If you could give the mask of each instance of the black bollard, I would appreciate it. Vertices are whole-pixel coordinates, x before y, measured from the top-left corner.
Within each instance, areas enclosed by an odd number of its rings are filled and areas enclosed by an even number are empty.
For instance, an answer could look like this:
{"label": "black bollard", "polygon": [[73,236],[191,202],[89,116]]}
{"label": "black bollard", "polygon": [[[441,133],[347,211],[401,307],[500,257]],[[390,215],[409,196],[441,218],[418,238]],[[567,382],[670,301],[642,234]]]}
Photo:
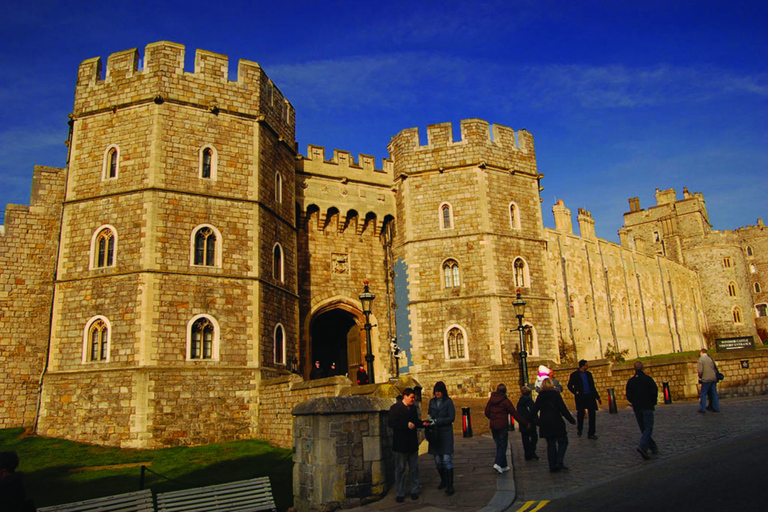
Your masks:
{"label": "black bollard", "polygon": [[471,424],[470,407],[462,407],[462,417],[463,437],[467,438],[469,437],[473,437],[473,433]]}
{"label": "black bollard", "polygon": [[670,387],[668,382],[663,382],[663,390],[664,404],[671,404],[672,402]]}
{"label": "black bollard", "polygon": [[141,465],[139,489],[144,491],[146,466],[145,465]]}
{"label": "black bollard", "polygon": [[618,412],[615,395],[615,391],[614,388],[608,388],[607,390],[609,402],[609,413],[612,414],[617,414]]}
{"label": "black bollard", "polygon": [[508,415],[508,420],[509,424],[508,431],[515,431],[515,422],[514,418],[510,415]]}

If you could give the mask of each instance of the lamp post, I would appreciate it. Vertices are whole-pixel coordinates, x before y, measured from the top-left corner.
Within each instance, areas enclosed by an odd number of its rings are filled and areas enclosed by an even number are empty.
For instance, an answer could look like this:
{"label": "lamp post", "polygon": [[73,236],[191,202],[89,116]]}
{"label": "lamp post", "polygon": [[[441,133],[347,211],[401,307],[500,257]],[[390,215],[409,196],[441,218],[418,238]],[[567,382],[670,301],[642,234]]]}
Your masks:
{"label": "lamp post", "polygon": [[516,293],[516,297],[513,303],[515,314],[518,320],[518,327],[517,329],[519,333],[521,351],[520,355],[521,359],[520,365],[521,379],[521,386],[528,386],[528,376],[527,355],[524,334],[523,318],[524,318],[526,302],[522,298],[519,288]]}
{"label": "lamp post", "polygon": [[375,383],[374,370],[373,364],[375,357],[372,352],[371,329],[372,327],[369,320],[369,317],[371,313],[371,307],[372,303],[375,298],[375,295],[369,291],[368,281],[364,281],[364,291],[359,297],[365,317],[365,323],[364,328],[366,332],[367,352],[365,359],[367,363],[367,370],[370,383]]}

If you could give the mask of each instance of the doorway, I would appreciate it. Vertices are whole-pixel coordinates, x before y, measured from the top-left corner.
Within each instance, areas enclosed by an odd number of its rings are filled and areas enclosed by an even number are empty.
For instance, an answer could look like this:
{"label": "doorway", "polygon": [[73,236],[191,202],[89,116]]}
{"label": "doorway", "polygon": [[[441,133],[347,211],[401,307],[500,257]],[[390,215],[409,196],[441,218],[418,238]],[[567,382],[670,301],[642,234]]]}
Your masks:
{"label": "doorway", "polygon": [[336,308],[321,313],[312,320],[310,328],[311,352],[311,363],[312,367],[315,361],[319,361],[325,375],[327,375],[332,363],[335,363],[339,376],[347,373],[352,376],[353,380],[358,366],[362,361],[360,349],[360,329],[355,315],[342,309]]}

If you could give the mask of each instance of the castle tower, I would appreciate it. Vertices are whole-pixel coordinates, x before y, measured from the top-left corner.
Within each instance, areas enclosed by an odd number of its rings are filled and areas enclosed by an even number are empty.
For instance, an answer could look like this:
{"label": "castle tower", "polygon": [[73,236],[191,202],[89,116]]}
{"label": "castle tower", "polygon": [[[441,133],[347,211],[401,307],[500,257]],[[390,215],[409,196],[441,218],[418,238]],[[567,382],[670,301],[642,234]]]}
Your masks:
{"label": "castle tower", "polygon": [[427,126],[427,145],[421,145],[417,128],[401,131],[389,144],[390,157],[394,165],[398,229],[395,239],[395,253],[407,266],[409,304],[398,305],[408,308],[412,336],[413,367],[424,385],[443,379],[455,393],[487,393],[486,382],[474,381],[472,369],[497,365],[516,367],[514,356],[520,350],[517,332],[509,332],[518,325],[512,306],[516,290],[520,290],[527,303],[525,322],[531,325],[527,349],[530,355],[556,358],[557,348],[552,329],[551,301],[546,292],[547,272],[539,193],[539,179],[532,135],[524,130],[517,131],[476,119],[461,121],[461,141],[453,141],[451,123]]}
{"label": "castle tower", "polygon": [[85,60],[79,68],[72,122],[71,144],[53,308],[48,370],[44,375],[39,434],[131,447],[153,447],[162,444],[190,444],[248,437],[256,426],[256,388],[261,378],[287,373],[288,363],[295,357],[298,319],[294,193],[295,128],[293,108],[255,62],[239,61],[237,81],[228,80],[228,57],[201,50],[196,51],[194,72],[184,70],[184,47],[168,41],[147,45],[142,69],[137,49],[111,54],[103,79],[100,58]]}

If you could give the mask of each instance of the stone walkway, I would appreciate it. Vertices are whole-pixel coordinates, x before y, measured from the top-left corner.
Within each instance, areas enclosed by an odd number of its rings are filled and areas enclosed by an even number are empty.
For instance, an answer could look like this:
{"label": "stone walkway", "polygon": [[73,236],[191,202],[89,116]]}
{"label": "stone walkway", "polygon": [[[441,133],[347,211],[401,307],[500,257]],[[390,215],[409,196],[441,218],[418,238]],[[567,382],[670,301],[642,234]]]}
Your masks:
{"label": "stone walkway", "polygon": [[[524,461],[519,432],[510,432],[510,442],[513,453],[513,470],[500,476],[492,469],[495,447],[489,433],[481,425],[472,438],[464,438],[459,434],[455,439],[455,494],[449,497],[436,489],[439,480],[432,458],[424,453],[419,460],[422,490],[419,500],[413,502],[408,495],[404,504],[398,504],[392,491],[382,500],[353,510],[360,512],[409,512],[413,511],[496,512],[534,509],[536,502],[557,499],[578,491],[607,482],[619,476],[650,467],[659,461],[767,426],[768,396],[721,400],[722,413],[697,414],[698,403],[690,401],[656,406],[654,438],[661,452],[645,462],[636,451],[640,433],[630,408],[621,408],[617,414],[610,414],[604,407],[597,415],[597,441],[576,437],[575,426],[568,425],[570,441],[565,461],[571,471],[549,474],[546,461],[546,443],[540,440],[538,450],[540,461]],[[472,407],[475,425],[488,422]],[[566,393],[566,404],[573,408],[572,397]]]}

